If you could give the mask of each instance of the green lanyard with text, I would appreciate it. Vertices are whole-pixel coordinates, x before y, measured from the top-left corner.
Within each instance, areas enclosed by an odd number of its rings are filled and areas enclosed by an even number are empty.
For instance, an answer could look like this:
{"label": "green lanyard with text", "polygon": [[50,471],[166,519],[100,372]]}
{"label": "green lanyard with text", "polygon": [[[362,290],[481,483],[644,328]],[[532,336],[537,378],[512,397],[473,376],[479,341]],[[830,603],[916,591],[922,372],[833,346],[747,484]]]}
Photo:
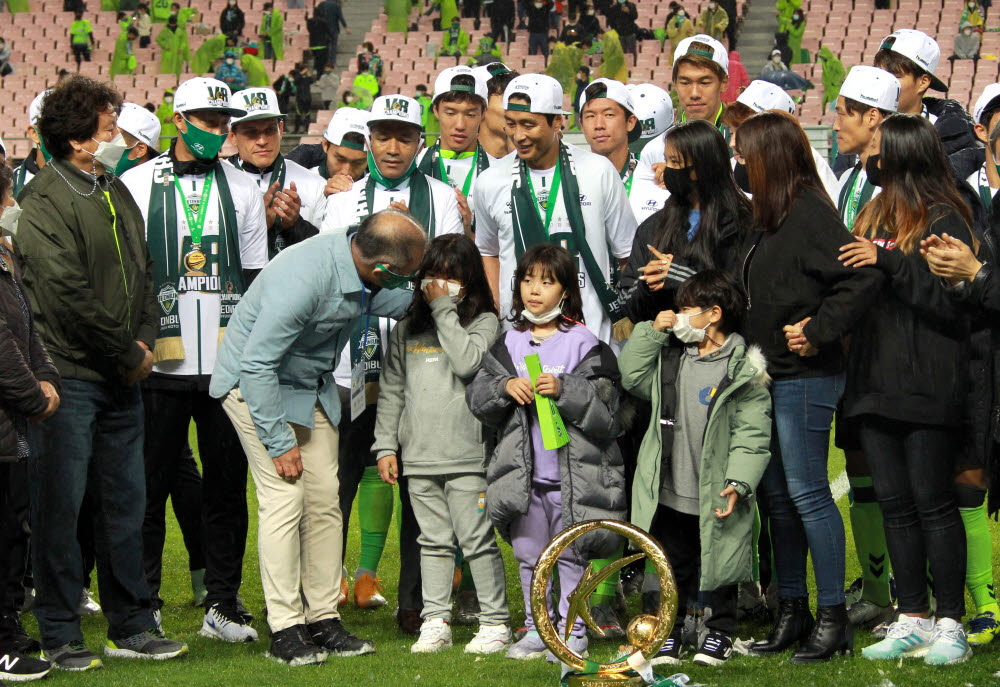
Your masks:
{"label": "green lanyard with text", "polygon": [[[479,149],[477,148],[473,155],[472,164],[463,185],[462,192],[464,196],[468,197],[470,188],[477,169]],[[444,151],[440,151],[438,159],[443,179],[450,182],[450,176],[444,164]],[[459,158],[451,158],[454,159],[461,159]]]}
{"label": "green lanyard with text", "polygon": [[[548,235],[554,209],[558,199],[558,193],[561,181],[561,176],[560,165],[557,161],[552,186],[546,202],[545,208],[544,227],[547,235]],[[536,209],[541,219],[541,213],[538,209],[539,205],[536,195],[534,191],[530,172],[527,174],[529,190]]]}
{"label": "green lanyard with text", "polygon": [[196,249],[200,247],[208,209],[208,203],[215,173],[213,169],[208,175],[204,183],[201,198],[198,207],[198,215],[196,219],[186,198],[177,176],[174,176],[175,185],[183,200],[183,206],[192,242],[192,248]]}

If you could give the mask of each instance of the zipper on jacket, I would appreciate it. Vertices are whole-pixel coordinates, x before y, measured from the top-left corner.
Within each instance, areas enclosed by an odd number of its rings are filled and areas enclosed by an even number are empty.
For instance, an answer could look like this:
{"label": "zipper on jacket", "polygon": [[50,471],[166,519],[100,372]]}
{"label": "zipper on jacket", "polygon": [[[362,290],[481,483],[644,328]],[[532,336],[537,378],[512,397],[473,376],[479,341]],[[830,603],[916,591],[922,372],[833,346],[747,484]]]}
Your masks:
{"label": "zipper on jacket", "polygon": [[130,332],[132,328],[131,317],[131,297],[129,291],[128,283],[117,231],[117,215],[110,197],[110,190],[103,193],[106,197],[112,217],[111,227],[115,242],[121,268],[126,296],[127,312],[127,321]]}
{"label": "zipper on jacket", "polygon": [[742,276],[746,293],[747,308],[748,312],[752,308],[750,293],[750,277],[749,272],[751,260],[763,236],[761,233],[750,249],[745,258],[743,266],[743,272]]}

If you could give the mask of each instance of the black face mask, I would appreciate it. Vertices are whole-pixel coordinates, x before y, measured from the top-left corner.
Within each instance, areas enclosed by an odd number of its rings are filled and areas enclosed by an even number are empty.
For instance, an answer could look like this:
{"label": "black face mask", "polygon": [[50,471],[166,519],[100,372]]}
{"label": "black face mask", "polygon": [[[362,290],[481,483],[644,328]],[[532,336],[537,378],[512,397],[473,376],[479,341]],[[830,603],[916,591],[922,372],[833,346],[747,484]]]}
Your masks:
{"label": "black face mask", "polygon": [[680,199],[688,199],[693,187],[693,182],[690,177],[691,167],[677,169],[669,167],[664,167],[664,181],[666,188],[672,196],[676,196]]}
{"label": "black face mask", "polygon": [[876,154],[869,156],[866,162],[865,169],[868,180],[874,186],[882,187],[881,169],[877,166],[881,155]]}
{"label": "black face mask", "polygon": [[736,163],[734,170],[734,175],[736,183],[740,189],[747,193],[751,193],[749,178],[746,165],[742,163]]}

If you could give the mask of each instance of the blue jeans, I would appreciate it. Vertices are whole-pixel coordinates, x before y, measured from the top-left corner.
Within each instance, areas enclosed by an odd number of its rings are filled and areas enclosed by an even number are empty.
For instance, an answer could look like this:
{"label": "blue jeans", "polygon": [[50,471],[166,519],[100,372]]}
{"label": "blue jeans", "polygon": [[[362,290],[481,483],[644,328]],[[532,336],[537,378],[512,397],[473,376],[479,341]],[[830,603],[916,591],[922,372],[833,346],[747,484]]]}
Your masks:
{"label": "blue jeans", "polygon": [[844,389],[845,375],[805,378],[776,381],[773,386],[774,428],[771,448],[772,456],[761,483],[770,507],[770,528],[775,570],[780,596],[784,598],[807,598],[807,554],[811,553],[818,591],[818,606],[832,606],[845,603],[844,587],[845,567],[845,534],[843,521],[830,491],[827,467],[830,429],[835,409]]}
{"label": "blue jeans", "polygon": [[37,595],[34,609],[43,648],[51,650],[70,642],[83,640],[77,611],[84,579],[82,559],[77,537],[77,522],[85,491],[95,499],[94,529],[99,591],[110,639],[120,639],[151,629],[154,624],[143,566],[142,526],[146,502],[143,453],[143,404],[138,384],[126,389],[99,383],[64,378],[61,390],[61,406],[54,416],[41,425],[32,426],[30,468],[33,571]]}

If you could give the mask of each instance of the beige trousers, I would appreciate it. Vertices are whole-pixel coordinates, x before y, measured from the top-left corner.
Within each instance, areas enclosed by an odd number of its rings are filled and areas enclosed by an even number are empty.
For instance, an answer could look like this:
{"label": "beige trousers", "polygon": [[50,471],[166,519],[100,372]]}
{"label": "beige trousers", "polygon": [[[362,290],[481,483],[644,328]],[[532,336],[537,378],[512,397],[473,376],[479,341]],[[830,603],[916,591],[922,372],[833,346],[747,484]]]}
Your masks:
{"label": "beige trousers", "polygon": [[247,405],[238,389],[233,389],[223,400],[223,408],[234,425],[247,457],[257,492],[259,529],[258,544],[262,585],[267,607],[268,623],[273,633],[296,625],[339,617],[338,606],[342,567],[342,515],[339,505],[338,457],[338,429],[330,423],[320,405],[315,408],[315,429],[290,424],[298,444],[304,471],[298,479],[290,481],[279,476],[272,460],[258,437]]}

